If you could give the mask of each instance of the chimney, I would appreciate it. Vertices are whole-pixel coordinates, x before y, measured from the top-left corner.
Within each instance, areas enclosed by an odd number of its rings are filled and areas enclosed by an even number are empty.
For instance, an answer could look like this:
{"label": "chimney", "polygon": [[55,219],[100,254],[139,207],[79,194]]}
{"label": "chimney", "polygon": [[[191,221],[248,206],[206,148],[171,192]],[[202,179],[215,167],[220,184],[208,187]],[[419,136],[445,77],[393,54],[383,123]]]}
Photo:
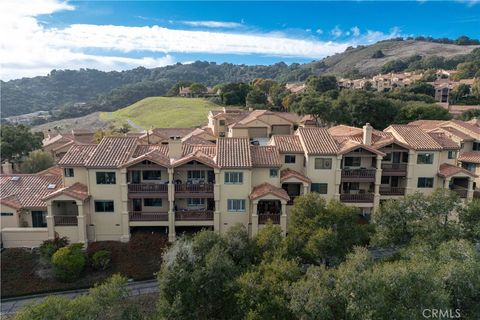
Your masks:
{"label": "chimney", "polygon": [[182,142],[180,137],[170,137],[170,139],[168,145],[168,154],[169,158],[178,159],[182,157]]}
{"label": "chimney", "polygon": [[363,144],[367,145],[371,145],[372,141],[372,137],[373,127],[368,123],[366,123],[364,127],[363,125]]}
{"label": "chimney", "polygon": [[3,174],[13,174],[13,169],[12,162],[11,164],[8,160],[2,164],[2,168]]}

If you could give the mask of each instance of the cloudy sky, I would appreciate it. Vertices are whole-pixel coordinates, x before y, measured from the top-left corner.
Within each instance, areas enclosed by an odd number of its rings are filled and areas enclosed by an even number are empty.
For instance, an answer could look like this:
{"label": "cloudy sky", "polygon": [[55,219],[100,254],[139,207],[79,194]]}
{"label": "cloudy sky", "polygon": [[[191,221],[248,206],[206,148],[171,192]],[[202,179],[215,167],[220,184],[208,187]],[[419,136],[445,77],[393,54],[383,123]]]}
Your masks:
{"label": "cloudy sky", "polygon": [[0,26],[2,33],[0,40],[0,79],[4,80],[48,74],[53,69],[95,68],[102,70],[124,70],[142,66],[149,68],[198,60],[252,64],[269,64],[281,61],[303,63],[344,51],[348,46],[373,43],[380,40],[398,36],[427,36],[455,38],[464,34],[474,38],[480,38],[480,5],[477,0],[450,2],[427,1],[387,2],[356,1],[350,2],[172,2],[146,1],[72,1],[50,0],[1,0],[0,5]]}

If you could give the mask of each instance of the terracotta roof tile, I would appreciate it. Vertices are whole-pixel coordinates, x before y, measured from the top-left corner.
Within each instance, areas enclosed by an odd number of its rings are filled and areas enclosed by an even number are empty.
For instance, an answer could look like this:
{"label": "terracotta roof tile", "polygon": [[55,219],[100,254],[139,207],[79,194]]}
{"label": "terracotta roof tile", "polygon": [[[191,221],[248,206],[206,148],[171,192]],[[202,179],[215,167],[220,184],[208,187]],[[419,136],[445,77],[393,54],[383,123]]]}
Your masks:
{"label": "terracotta roof tile", "polygon": [[250,149],[250,143],[248,138],[219,138],[217,142],[216,162],[220,167],[229,168],[248,168],[252,167],[252,163]]}
{"label": "terracotta roof tile", "polygon": [[138,145],[132,155],[132,158],[136,158],[153,151],[156,151],[162,154],[167,155],[168,153],[168,145],[164,145],[160,144],[161,145],[154,144],[150,144],[148,145]]}
{"label": "terracotta roof tile", "polygon": [[62,195],[66,195],[79,200],[84,201],[89,198],[88,189],[89,188],[85,185],[78,182],[70,186],[62,188],[56,191],[51,193],[43,198],[44,201]]}
{"label": "terracotta roof tile", "polygon": [[62,175],[46,174],[24,174],[0,175],[0,202],[17,209],[24,208],[41,208],[46,207],[46,203],[42,199],[46,196],[62,187]]}
{"label": "terracotta roof tile", "polygon": [[166,139],[168,139],[171,137],[179,137],[181,138],[185,136],[195,130],[194,128],[155,128],[151,131],[155,134]]}
{"label": "terracotta roof tile", "polygon": [[282,164],[280,159],[280,155],[278,149],[274,146],[250,146],[251,150],[252,164],[255,167],[281,167]]}
{"label": "terracotta roof tile", "polygon": [[134,152],[137,146],[138,138],[134,137],[119,136],[115,137],[104,137],[90,158],[86,163],[86,167],[105,168],[115,168],[120,166],[128,161]]}
{"label": "terracotta roof tile", "polygon": [[452,127],[448,126],[445,126],[432,130],[432,132],[445,132],[451,135],[453,135],[459,138],[464,141],[471,141],[475,140],[473,137],[462,131]]}
{"label": "terracotta roof tile", "polygon": [[91,156],[96,149],[97,145],[73,145],[67,152],[57,163],[61,166],[84,166],[87,161]]}
{"label": "terracotta roof tile", "polygon": [[310,155],[337,154],[339,148],[337,143],[328,131],[328,130],[324,128],[319,128],[314,127],[310,128],[299,128],[297,132],[301,139],[306,150],[306,153]]}
{"label": "terracotta roof tile", "polygon": [[253,200],[263,197],[269,194],[273,195],[277,197],[288,201],[290,198],[285,190],[281,188],[276,187],[268,183],[264,183],[262,184],[254,187],[252,191],[249,196],[250,199]]}
{"label": "terracotta roof tile", "polygon": [[295,135],[273,135],[271,139],[270,144],[271,144],[275,145],[278,149],[280,153],[299,153],[303,154],[304,152],[299,136]]}
{"label": "terracotta roof tile", "polygon": [[425,132],[418,126],[412,125],[392,125],[385,130],[391,129],[399,135],[399,140],[409,145],[416,150],[442,150],[442,146],[438,142]]}
{"label": "terracotta roof tile", "polygon": [[480,164],[480,151],[474,151],[470,152],[463,152],[459,154],[458,160],[462,162],[475,163]]}
{"label": "terracotta roof tile", "polygon": [[474,124],[459,120],[451,120],[451,123],[468,131],[470,132],[468,133],[472,133],[476,135],[480,135],[480,127],[479,127]]}
{"label": "terracotta roof tile", "polygon": [[291,178],[296,178],[299,180],[309,183],[311,183],[311,179],[306,176],[294,170],[287,168],[282,170],[281,169],[280,180],[282,183],[287,180]]}
{"label": "terracotta roof tile", "polygon": [[438,174],[440,177],[447,178],[456,175],[460,173],[473,177],[476,177],[476,175],[469,171],[461,167],[445,163],[444,163],[440,165]]}
{"label": "terracotta roof tile", "polygon": [[439,127],[448,122],[449,121],[441,120],[415,120],[417,121],[410,122],[409,125],[414,125],[419,127],[424,130],[428,131]]}
{"label": "terracotta roof tile", "polygon": [[216,154],[216,149],[217,149],[216,145],[212,143],[213,144],[183,144],[182,148],[183,150],[182,152],[183,156],[188,156],[186,155],[191,154],[197,151],[201,151],[208,156],[212,158],[214,158]]}
{"label": "terracotta roof tile", "polygon": [[215,163],[214,159],[201,151],[202,150],[197,150],[192,153],[185,156],[177,160],[172,163],[172,166],[175,167],[185,164],[191,161],[197,161],[209,166],[217,168],[219,166]]}
{"label": "terracotta roof tile", "polygon": [[459,144],[454,141],[447,136],[443,133],[433,132],[429,132],[428,135],[430,135],[438,144],[442,146],[443,149],[460,149],[460,148]]}

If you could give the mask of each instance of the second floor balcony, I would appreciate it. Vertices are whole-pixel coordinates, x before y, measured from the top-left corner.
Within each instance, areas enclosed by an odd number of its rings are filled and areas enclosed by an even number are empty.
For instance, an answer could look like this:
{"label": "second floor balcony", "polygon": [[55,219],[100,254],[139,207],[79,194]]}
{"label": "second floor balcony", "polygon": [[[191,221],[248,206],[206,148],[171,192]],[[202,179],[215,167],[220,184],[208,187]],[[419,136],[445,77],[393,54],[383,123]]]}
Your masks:
{"label": "second floor balcony", "polygon": [[403,187],[394,187],[386,186],[384,187],[380,187],[380,195],[389,196],[401,196],[405,195],[405,188]]}
{"label": "second floor balcony", "polygon": [[347,182],[374,182],[375,180],[376,169],[372,168],[344,168],[341,173],[341,177],[342,181]]}
{"label": "second floor balcony", "polygon": [[382,166],[382,175],[395,176],[406,176],[407,172],[407,163],[383,163]]}
{"label": "second floor balcony", "polygon": [[148,212],[136,211],[132,211],[130,212],[129,213],[129,220],[132,221],[168,221],[168,213],[166,212]]}
{"label": "second floor balcony", "polygon": [[363,193],[353,194],[347,193],[344,193],[340,194],[340,199],[342,202],[349,203],[373,203],[374,199],[374,194],[372,193]]}
{"label": "second floor balcony", "polygon": [[198,194],[213,195],[214,189],[214,184],[212,183],[176,183],[175,186],[175,193],[176,195],[180,195],[185,194],[183,195],[194,194]]}
{"label": "second floor balcony", "polygon": [[167,193],[168,189],[168,184],[145,183],[144,183],[130,183],[132,184],[128,184],[128,192],[133,193]]}
{"label": "second floor balcony", "polygon": [[179,210],[175,212],[175,220],[178,221],[213,221],[214,219],[214,211],[212,210],[199,209],[197,210]]}

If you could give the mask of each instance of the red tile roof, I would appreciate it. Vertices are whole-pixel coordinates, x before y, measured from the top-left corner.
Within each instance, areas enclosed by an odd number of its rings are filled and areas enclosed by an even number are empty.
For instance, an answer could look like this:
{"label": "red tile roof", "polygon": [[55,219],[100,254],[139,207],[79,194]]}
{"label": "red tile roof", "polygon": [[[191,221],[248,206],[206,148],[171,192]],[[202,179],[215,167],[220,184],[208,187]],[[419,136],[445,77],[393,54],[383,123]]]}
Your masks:
{"label": "red tile roof", "polygon": [[214,158],[216,154],[216,150],[217,148],[215,144],[183,144],[182,148],[183,150],[182,152],[183,156],[193,153],[197,151],[201,151],[208,156],[212,158]]}
{"label": "red tile roof", "polygon": [[255,167],[281,167],[282,164],[280,159],[280,155],[278,149],[274,146],[250,146],[251,150],[252,164]]}
{"label": "red tile roof", "polygon": [[227,168],[248,168],[252,167],[252,164],[250,148],[250,143],[248,138],[219,138],[217,142],[216,162],[220,167]]}
{"label": "red tile roof", "polygon": [[25,208],[42,208],[46,207],[46,203],[42,199],[46,196],[62,187],[62,179],[61,175],[57,175],[48,172],[41,174],[22,174],[0,175],[0,203],[7,205],[16,209]]}
{"label": "red tile roof", "polygon": [[306,128],[299,128],[297,132],[305,147],[307,155],[314,155],[335,154],[338,152],[339,148],[337,143],[327,129],[324,128],[310,127]]}
{"label": "red tile roof", "polygon": [[252,201],[270,194],[276,197],[283,199],[287,201],[291,199],[290,198],[285,190],[281,188],[276,187],[268,183],[264,183],[262,184],[254,187],[252,191],[249,196],[249,197]]}
{"label": "red tile roof", "polygon": [[133,154],[137,146],[138,138],[125,136],[118,136],[114,137],[104,137],[102,140],[86,163],[86,167],[99,168],[116,168],[127,162]]}
{"label": "red tile roof", "polygon": [[87,161],[91,156],[96,149],[97,145],[73,145],[67,152],[57,163],[61,166],[84,166]]}
{"label": "red tile roof", "polygon": [[433,132],[429,132],[428,135],[430,135],[438,144],[442,146],[442,148],[447,150],[452,149],[460,149],[460,148],[459,144],[454,141],[447,136],[443,133]]}
{"label": "red tile roof", "polygon": [[467,175],[472,177],[476,177],[477,176],[473,173],[461,167],[445,163],[444,163],[442,164],[441,164],[439,169],[438,176],[445,178],[447,178],[455,175],[462,174]]}
{"label": "red tile roof", "polygon": [[414,125],[419,127],[424,130],[428,131],[439,127],[448,122],[449,121],[441,120],[415,120],[417,121],[410,122],[409,125]]}
{"label": "red tile roof", "polygon": [[339,145],[339,150],[338,154],[339,154],[343,155],[360,148],[364,149],[370,152],[378,155],[383,156],[386,154],[378,150],[371,146],[365,145],[356,141],[350,140],[345,140],[344,142]]}
{"label": "red tile roof", "polygon": [[471,141],[475,140],[475,139],[466,133],[462,131],[452,127],[448,126],[444,126],[433,130],[432,132],[445,132],[450,135],[453,135],[459,138],[464,141]]}
{"label": "red tile roof", "polygon": [[303,154],[304,152],[300,139],[298,135],[273,135],[271,139],[270,144],[276,145],[280,153],[288,153]]}
{"label": "red tile roof", "polygon": [[480,164],[480,151],[474,151],[470,152],[463,152],[459,154],[458,160],[462,162],[475,163]]}
{"label": "red tile roof", "polygon": [[437,141],[425,132],[418,126],[412,125],[392,125],[384,130],[392,130],[397,133],[401,140],[416,150],[442,150],[443,148]]}
{"label": "red tile roof", "polygon": [[54,198],[61,195],[66,195],[79,200],[84,201],[88,199],[90,197],[88,193],[88,187],[85,185],[78,182],[70,186],[62,188],[56,191],[51,193],[43,198],[44,201]]}
{"label": "red tile roof", "polygon": [[197,161],[211,167],[218,168],[218,166],[213,159],[206,154],[201,151],[202,150],[198,150],[193,153],[187,155],[177,160],[172,163],[172,166],[175,167],[185,164],[191,161]]}
{"label": "red tile roof", "polygon": [[291,178],[296,178],[299,180],[309,183],[311,183],[311,179],[306,176],[294,170],[287,168],[282,170],[281,169],[280,180],[282,183],[287,180]]}

